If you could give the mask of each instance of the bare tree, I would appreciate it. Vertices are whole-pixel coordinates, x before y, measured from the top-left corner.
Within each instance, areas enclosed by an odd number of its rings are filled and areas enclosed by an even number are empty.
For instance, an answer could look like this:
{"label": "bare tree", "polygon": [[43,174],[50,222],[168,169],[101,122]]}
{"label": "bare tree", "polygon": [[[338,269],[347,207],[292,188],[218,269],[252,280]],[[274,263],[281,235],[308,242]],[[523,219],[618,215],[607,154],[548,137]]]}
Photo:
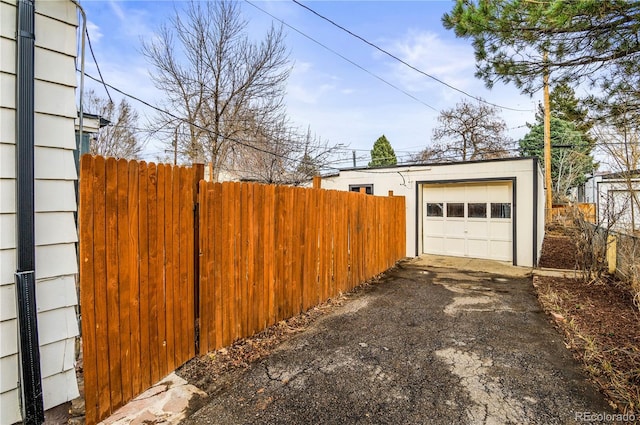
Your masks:
{"label": "bare tree", "polygon": [[[622,185],[617,192],[616,200],[612,198],[607,200],[607,208],[611,209],[608,214],[618,214],[617,221],[620,226],[626,225],[628,231],[633,232],[640,226],[640,193],[640,133],[635,126],[619,123],[615,125],[598,125],[592,130],[606,156],[609,166]],[[619,216],[621,212],[625,212],[624,216]]]}
{"label": "bare tree", "polygon": [[251,146],[236,146],[230,159],[231,167],[236,177],[265,183],[299,185],[317,175],[327,166],[332,156],[343,147],[339,145],[332,145],[316,136],[312,135],[310,130],[302,132],[291,125],[283,115],[280,120],[270,127],[262,127],[251,136]]}
{"label": "bare tree", "polygon": [[247,23],[241,16],[239,3],[234,1],[197,2],[192,0],[182,13],[177,12],[169,24],[161,26],[157,39],[143,43],[143,52],[153,67],[152,78],[155,85],[167,95],[164,107],[174,116],[162,115],[157,119],[156,128],[177,129],[169,143],[175,143],[181,160],[192,161],[212,162],[215,180],[229,158],[232,147],[249,143],[243,138],[248,134],[255,133],[255,126],[273,127],[282,112],[285,83],[290,71],[282,29],[272,27],[259,43],[252,41],[247,34]]}
{"label": "bare tree", "polygon": [[499,158],[508,156],[512,141],[506,134],[507,128],[506,123],[498,115],[499,110],[495,107],[479,102],[475,104],[464,100],[451,109],[441,111],[438,118],[439,126],[433,130],[433,139],[437,143],[430,149],[436,154],[436,158],[461,161]]}
{"label": "bare tree", "polygon": [[410,161],[418,163],[439,162],[452,162],[452,159],[447,159],[446,152],[447,151],[446,147],[440,144],[435,143],[428,146],[421,151],[415,154],[410,157]]}
{"label": "bare tree", "polygon": [[96,115],[108,121],[109,124],[99,129],[95,136],[90,143],[89,150],[90,154],[130,159],[138,159],[144,148],[144,143],[139,139],[138,114],[124,98],[117,106],[112,101],[97,95],[92,89],[85,93],[84,103],[86,112]]}

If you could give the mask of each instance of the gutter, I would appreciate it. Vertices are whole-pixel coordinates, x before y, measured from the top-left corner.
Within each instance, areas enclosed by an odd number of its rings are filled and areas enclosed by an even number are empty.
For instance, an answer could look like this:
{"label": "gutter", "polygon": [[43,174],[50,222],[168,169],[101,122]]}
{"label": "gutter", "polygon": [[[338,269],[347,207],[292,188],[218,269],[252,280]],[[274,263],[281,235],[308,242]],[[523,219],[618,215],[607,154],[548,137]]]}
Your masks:
{"label": "gutter", "polygon": [[44,411],[37,318],[35,270],[35,237],[34,130],[34,90],[35,22],[35,13],[34,0],[17,0],[17,21],[16,106],[16,185],[17,227],[17,269],[15,274],[19,340],[19,356],[20,378],[23,423],[27,425],[41,425],[44,421]]}

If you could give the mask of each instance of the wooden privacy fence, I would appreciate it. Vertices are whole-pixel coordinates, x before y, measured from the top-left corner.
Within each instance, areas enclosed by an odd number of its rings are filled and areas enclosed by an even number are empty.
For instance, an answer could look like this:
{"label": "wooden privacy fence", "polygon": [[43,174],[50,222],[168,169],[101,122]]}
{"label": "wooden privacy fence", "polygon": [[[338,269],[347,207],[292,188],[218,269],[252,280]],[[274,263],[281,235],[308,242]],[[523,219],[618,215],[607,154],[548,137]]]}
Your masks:
{"label": "wooden privacy fence", "polygon": [[194,169],[125,161],[84,155],[81,162],[79,221],[80,295],[86,413],[87,424],[96,423],[190,359],[195,355],[194,332],[195,297],[194,288],[194,203],[196,174]]}
{"label": "wooden privacy fence", "polygon": [[578,204],[566,205],[553,205],[551,213],[552,220],[569,224],[572,224],[572,218],[575,213],[575,209],[584,216],[584,219],[588,222],[596,224],[596,217],[595,204],[591,203],[576,203]]}
{"label": "wooden privacy fence", "polygon": [[98,422],[197,354],[226,346],[354,287],[387,269],[405,255],[405,197],[376,197],[357,193],[244,183],[212,183],[201,180],[203,169],[110,159],[85,155],[81,159],[79,220],[80,240],[80,286],[86,413],[86,422],[90,425]]}
{"label": "wooden privacy fence", "polygon": [[236,339],[249,336],[283,319],[294,316],[327,299],[350,289],[391,267],[405,253],[405,197],[375,197],[357,193],[320,190],[283,186],[270,186],[248,183],[213,183],[201,181],[199,193],[200,215],[200,353],[230,345]]}

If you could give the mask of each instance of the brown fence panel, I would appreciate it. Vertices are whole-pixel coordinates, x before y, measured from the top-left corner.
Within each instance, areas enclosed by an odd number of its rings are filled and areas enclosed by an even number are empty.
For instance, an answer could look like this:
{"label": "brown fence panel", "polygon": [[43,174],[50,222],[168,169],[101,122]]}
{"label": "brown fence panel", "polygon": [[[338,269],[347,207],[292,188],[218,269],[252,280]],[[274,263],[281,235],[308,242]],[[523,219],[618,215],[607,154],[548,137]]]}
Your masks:
{"label": "brown fence panel", "polygon": [[405,201],[403,197],[376,197],[356,193],[243,183],[218,183],[200,182],[199,198],[200,222],[200,353],[228,346],[239,338],[246,337],[352,288],[387,269],[405,255]]}
{"label": "brown fence panel", "polygon": [[195,190],[193,169],[101,158],[85,155],[81,162],[79,220],[80,286],[85,386],[86,420],[89,425],[95,423],[112,413],[119,407],[195,355],[194,327],[194,227],[193,202]]}
{"label": "brown fence panel", "polygon": [[576,203],[578,204],[566,205],[553,205],[551,212],[551,216],[552,220],[568,224],[572,224],[572,218],[574,214],[574,210],[577,209],[584,217],[585,221],[595,224],[596,222],[596,213],[595,204],[591,203]]}

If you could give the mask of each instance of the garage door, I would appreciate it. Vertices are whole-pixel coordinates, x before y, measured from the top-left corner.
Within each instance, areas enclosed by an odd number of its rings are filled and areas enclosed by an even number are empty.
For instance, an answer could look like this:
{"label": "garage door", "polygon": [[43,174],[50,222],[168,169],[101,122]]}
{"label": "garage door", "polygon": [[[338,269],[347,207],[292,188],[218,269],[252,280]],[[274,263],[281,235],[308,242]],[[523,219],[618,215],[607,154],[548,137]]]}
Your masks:
{"label": "garage door", "polygon": [[513,252],[512,239],[512,182],[497,182],[496,183],[432,184],[423,186],[423,252],[431,254],[457,256],[512,261]]}

